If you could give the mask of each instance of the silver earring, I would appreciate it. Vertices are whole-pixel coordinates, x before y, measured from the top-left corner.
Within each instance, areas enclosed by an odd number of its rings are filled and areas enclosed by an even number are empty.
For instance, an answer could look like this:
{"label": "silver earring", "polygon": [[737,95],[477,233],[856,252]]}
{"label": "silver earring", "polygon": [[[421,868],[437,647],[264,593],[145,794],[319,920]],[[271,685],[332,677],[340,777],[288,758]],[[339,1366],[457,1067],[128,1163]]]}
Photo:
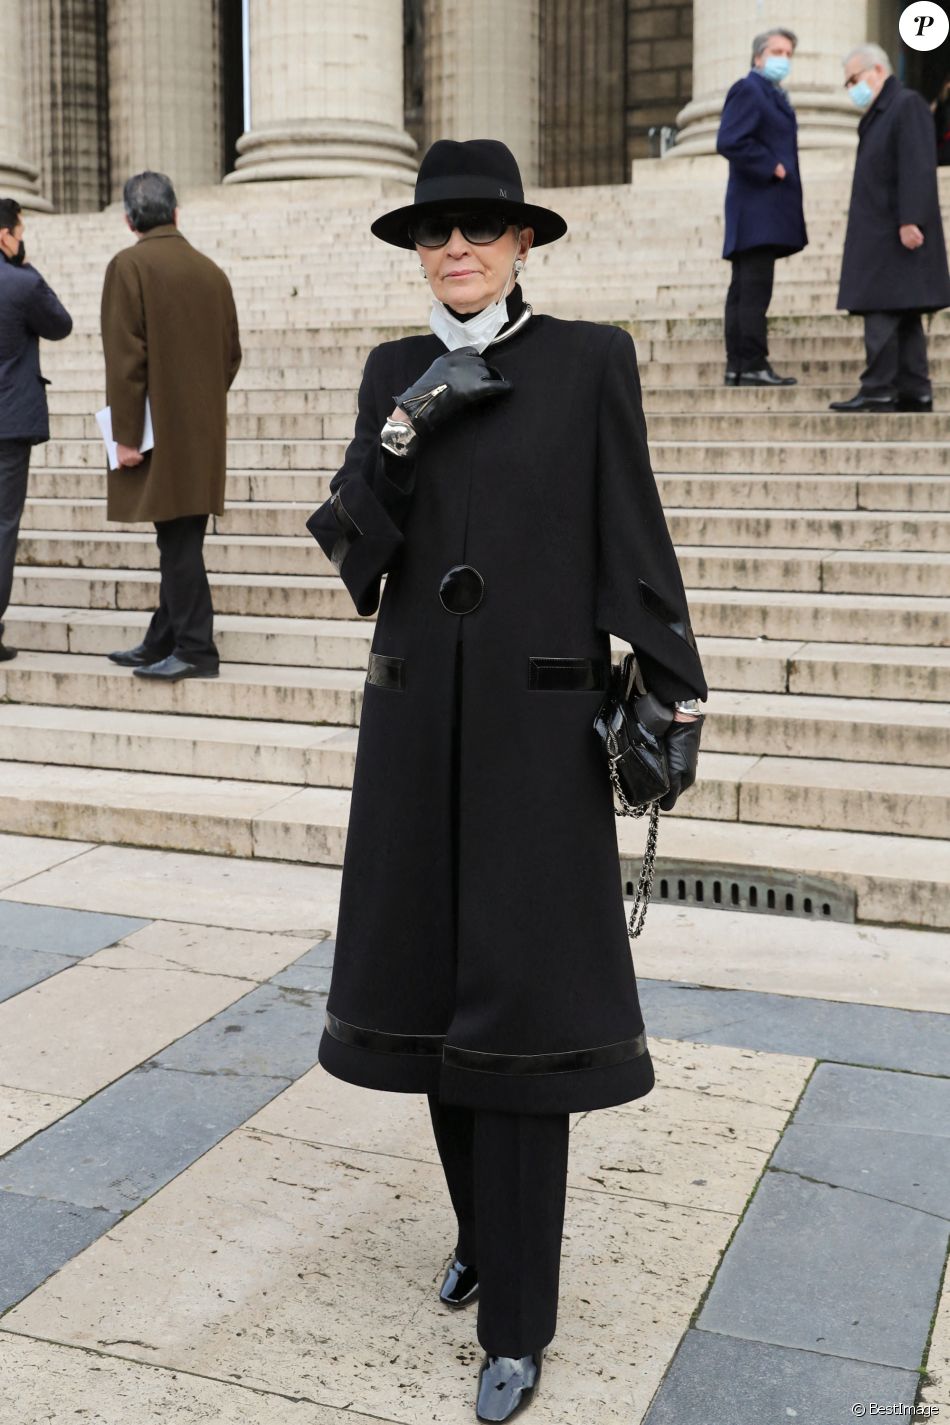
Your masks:
{"label": "silver earring", "polygon": [[426,275],[426,270],[423,264],[419,263],[419,269],[420,273],[425,279]]}
{"label": "silver earring", "polygon": [[520,259],[516,259],[514,266],[515,275],[519,275],[524,269],[525,263]]}

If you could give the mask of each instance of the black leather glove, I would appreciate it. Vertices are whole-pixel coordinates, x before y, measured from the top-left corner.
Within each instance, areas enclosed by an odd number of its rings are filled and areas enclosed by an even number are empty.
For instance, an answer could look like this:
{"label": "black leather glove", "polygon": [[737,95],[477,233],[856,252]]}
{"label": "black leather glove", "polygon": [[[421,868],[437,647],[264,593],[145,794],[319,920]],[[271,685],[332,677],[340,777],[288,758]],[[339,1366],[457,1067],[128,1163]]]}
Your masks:
{"label": "black leather glove", "polygon": [[439,356],[419,379],[394,399],[398,407],[405,411],[417,433],[424,437],[466,408],[504,394],[512,389],[509,382],[478,353],[473,346],[460,348]]}
{"label": "black leather glove", "polygon": [[692,786],[696,779],[702,725],[706,714],[701,714],[691,721],[673,721],[666,732],[665,739],[670,782],[670,790],[658,803],[663,811],[671,811],[680,793]]}

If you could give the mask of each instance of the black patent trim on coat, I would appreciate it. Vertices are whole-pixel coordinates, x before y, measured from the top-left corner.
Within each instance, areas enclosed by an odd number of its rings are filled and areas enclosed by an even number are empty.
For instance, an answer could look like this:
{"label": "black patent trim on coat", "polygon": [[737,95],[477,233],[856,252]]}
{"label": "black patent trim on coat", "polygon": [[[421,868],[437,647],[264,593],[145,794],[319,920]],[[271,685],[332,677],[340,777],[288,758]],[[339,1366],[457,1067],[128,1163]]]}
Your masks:
{"label": "black patent trim on coat", "polygon": [[474,1050],[446,1044],[444,1035],[401,1034],[370,1029],[351,1024],[326,1011],[326,1030],[334,1038],[349,1045],[374,1051],[416,1055],[439,1054],[446,1066],[519,1076],[568,1072],[612,1067],[642,1056],[647,1050],[645,1030],[630,1039],[585,1049],[526,1055]]}
{"label": "black patent trim on coat", "polygon": [[440,1054],[445,1039],[444,1035],[405,1034],[368,1029],[351,1024],[326,1011],[326,1028],[330,1035],[344,1043],[377,1051],[407,1054]]}
{"label": "black patent trim on coat", "polygon": [[530,690],[569,691],[597,691],[606,689],[606,670],[604,660],[587,657],[553,656],[528,656],[528,686]]}
{"label": "black patent trim on coat", "polygon": [[689,623],[665,600],[661,594],[641,578],[638,580],[640,599],[643,606],[647,611],[659,619],[688,644],[694,652],[698,652],[692,629]]}
{"label": "black patent trim on coat", "polygon": [[586,1049],[526,1055],[474,1050],[446,1044],[443,1053],[443,1061],[446,1066],[520,1076],[606,1068],[618,1065],[643,1055],[647,1049],[645,1030],[632,1038]]}
{"label": "black patent trim on coat", "polygon": [[330,559],[336,569],[340,572],[342,564],[353,543],[363,532],[345,508],[339,490],[330,496],[330,507],[339,527],[339,533],[329,554]]}
{"label": "black patent trim on coat", "polygon": [[403,690],[406,685],[406,660],[400,657],[381,654],[371,651],[369,657],[366,682],[390,690]]}

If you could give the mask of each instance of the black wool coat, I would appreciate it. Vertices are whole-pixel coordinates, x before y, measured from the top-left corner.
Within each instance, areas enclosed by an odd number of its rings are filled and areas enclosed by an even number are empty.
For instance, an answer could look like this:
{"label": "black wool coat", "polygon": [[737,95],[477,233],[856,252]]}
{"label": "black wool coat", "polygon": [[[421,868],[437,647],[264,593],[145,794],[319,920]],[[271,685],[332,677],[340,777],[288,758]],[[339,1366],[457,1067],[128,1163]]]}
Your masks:
{"label": "black wool coat", "polygon": [[[622,328],[532,316],[526,326],[485,353],[512,385],[512,393],[464,412],[430,437],[412,464],[381,449],[379,431],[395,400],[446,348],[433,334],[388,341],[371,352],[364,371],[354,438],[309,529],[336,565],[361,615],[378,612],[364,693],[343,871],[335,960],[318,1059],[328,1071],[349,1082],[377,1089],[438,1094],[445,1102],[516,1112],[575,1112],[618,1104],[649,1093],[654,1082],[625,920],[611,787],[593,720],[605,693],[613,631],[640,651],[645,675],[663,698],[707,696],[678,567],[650,466],[633,340]],[[516,288],[508,312],[522,305]]]}
{"label": "black wool coat", "polygon": [[[861,119],[837,305],[853,313],[887,310],[933,311],[950,306],[950,277],[938,196],[934,119],[920,93],[903,87],[893,74],[886,80],[878,96]],[[924,245],[910,250],[900,242],[899,227],[914,223],[924,232]]]}

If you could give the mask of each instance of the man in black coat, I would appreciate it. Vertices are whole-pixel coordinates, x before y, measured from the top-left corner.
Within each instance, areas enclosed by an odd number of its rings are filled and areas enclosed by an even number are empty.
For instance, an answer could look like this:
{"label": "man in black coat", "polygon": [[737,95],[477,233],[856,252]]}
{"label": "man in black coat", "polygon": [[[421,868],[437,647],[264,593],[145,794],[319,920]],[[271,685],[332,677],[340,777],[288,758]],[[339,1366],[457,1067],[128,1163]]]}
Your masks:
{"label": "man in black coat", "polygon": [[0,662],[13,658],[16,651],[2,644],[3,618],[10,600],[19,527],[26,498],[31,446],[49,440],[49,423],[44,378],[40,373],[38,339],[62,340],[72,331],[72,318],[37,271],[25,259],[24,224],[19,204],[6,197],[0,201],[0,370]]}
{"label": "man in black coat", "polygon": [[855,105],[865,111],[858,127],[859,143],[854,173],[837,306],[864,317],[867,364],[855,397],[831,403],[831,409],[842,411],[932,411],[932,394],[921,314],[950,306],[950,277],[939,205],[934,120],[922,95],[904,87],[893,74],[887,53],[869,42],[853,50],[845,59],[845,86]]}
{"label": "man in black coat", "polygon": [[733,84],[725,99],[717,140],[717,151],[729,160],[723,256],[732,262],[732,277],[725,304],[726,385],[792,385],[796,378],[777,375],[768,361],[767,312],[771,297],[776,259],[800,251],[807,244],[797,146],[797,119],[781,83],[788,75],[797,38],[790,30],[778,28],[759,34],[753,41],[750,73]]}

